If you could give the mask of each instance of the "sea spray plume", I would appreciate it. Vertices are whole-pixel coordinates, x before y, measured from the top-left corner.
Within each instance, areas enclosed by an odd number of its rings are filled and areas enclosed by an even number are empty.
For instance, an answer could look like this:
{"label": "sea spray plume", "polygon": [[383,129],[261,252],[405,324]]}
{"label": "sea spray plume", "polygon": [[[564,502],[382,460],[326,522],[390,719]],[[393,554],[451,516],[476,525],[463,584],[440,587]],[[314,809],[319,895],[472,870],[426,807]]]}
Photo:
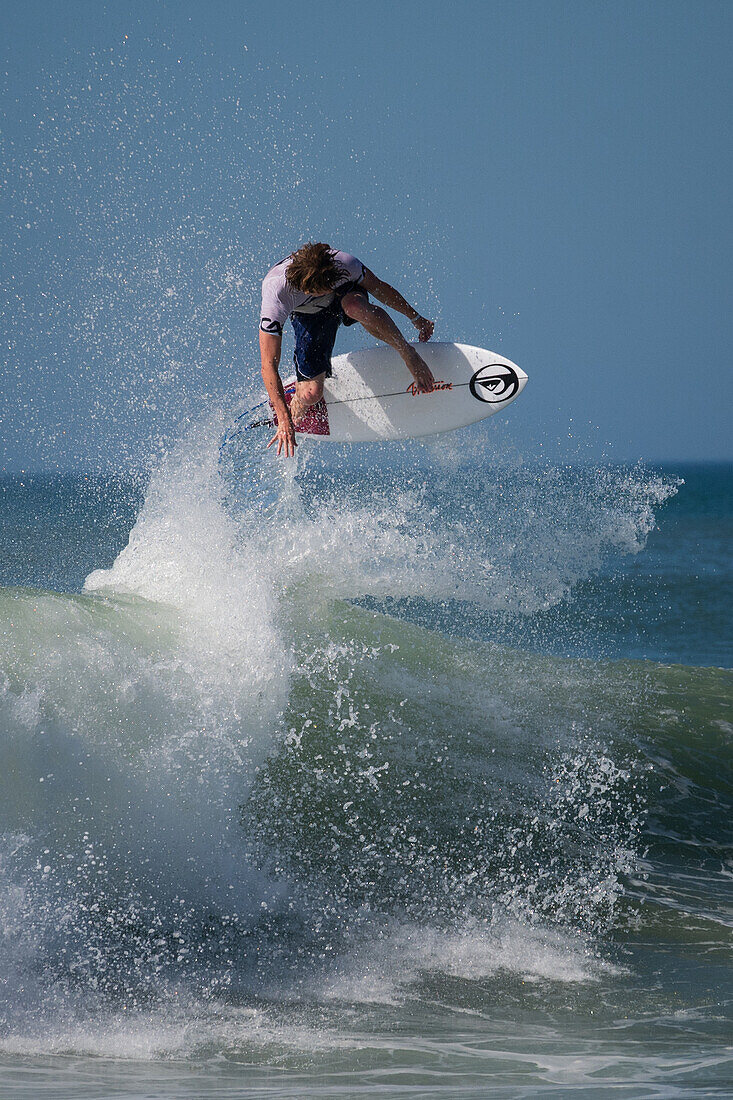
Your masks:
{"label": "sea spray plume", "polygon": [[189,670],[203,685],[202,697],[218,718],[224,718],[232,706],[243,676],[248,684],[264,681],[276,708],[286,681],[277,688],[278,675],[287,674],[288,656],[278,634],[278,618],[273,586],[273,572],[258,543],[242,545],[243,530],[223,506],[215,443],[221,431],[221,420],[217,415],[192,428],[162,460],[149,485],[145,503],[126,545],[110,570],[95,571],[86,579],[85,590],[92,591],[109,588],[177,608],[180,616],[182,639],[190,641]]}
{"label": "sea spray plume", "polygon": [[222,428],[217,417],[194,428],[163,461],[151,482],[146,500],[128,543],[110,570],[90,574],[85,588],[132,593],[176,609],[178,631],[174,673],[191,683],[194,708],[187,723],[157,737],[149,759],[178,778],[182,792],[201,815],[201,784],[208,792],[206,802],[220,811],[210,829],[213,842],[218,828],[232,826],[227,816],[272,746],[272,735],[286,697],[291,659],[281,638],[271,568],[257,545],[241,546],[242,532],[222,506],[214,441]]}
{"label": "sea spray plume", "polygon": [[541,466],[495,462],[483,451],[480,469],[490,471],[479,478],[473,461],[445,466],[421,462],[398,448],[358,467],[356,477],[347,453],[340,466],[314,446],[301,446],[299,480],[303,501],[292,517],[271,526],[271,546],[290,584],[311,582],[315,592],[334,596],[469,602],[486,611],[530,617],[564,602],[578,583],[592,577],[611,555],[638,554],[654,525],[656,510],[676,492],[676,484],[645,469]]}

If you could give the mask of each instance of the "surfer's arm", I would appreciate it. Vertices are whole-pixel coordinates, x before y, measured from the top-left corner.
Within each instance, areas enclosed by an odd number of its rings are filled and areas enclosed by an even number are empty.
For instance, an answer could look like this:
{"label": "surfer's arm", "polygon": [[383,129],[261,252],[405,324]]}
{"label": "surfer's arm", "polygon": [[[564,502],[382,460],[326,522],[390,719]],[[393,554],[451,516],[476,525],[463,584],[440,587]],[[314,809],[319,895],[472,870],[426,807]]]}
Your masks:
{"label": "surfer's arm", "polygon": [[434,323],[419,314],[393,286],[377,278],[369,269],[365,268],[363,277],[359,285],[379,301],[388,307],[406,316],[418,330],[420,341],[429,340],[434,330]]}
{"label": "surfer's arm", "polygon": [[277,452],[279,456],[284,448],[286,457],[293,457],[296,444],[295,435],[289,410],[285,399],[283,386],[278,369],[281,355],[282,339],[281,335],[271,334],[260,330],[261,373],[271,403],[277,418],[278,426],[276,433],[267,445],[269,448],[277,439]]}

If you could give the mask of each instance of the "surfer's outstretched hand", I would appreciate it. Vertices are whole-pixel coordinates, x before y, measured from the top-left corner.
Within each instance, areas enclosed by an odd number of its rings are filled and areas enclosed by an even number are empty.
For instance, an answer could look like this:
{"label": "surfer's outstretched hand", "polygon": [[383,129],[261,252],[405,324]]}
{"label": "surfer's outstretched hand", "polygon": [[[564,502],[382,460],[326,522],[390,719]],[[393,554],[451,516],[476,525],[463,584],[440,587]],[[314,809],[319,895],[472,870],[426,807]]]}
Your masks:
{"label": "surfer's outstretched hand", "polygon": [[434,330],[434,323],[431,321],[419,315],[412,323],[417,328],[420,342],[426,342],[432,337]]}
{"label": "surfer's outstretched hand", "polygon": [[267,445],[267,450],[277,441],[277,454],[279,457],[284,450],[285,457],[294,457],[297,442],[295,436],[295,432],[290,417],[284,422],[280,422],[276,433],[272,438]]}

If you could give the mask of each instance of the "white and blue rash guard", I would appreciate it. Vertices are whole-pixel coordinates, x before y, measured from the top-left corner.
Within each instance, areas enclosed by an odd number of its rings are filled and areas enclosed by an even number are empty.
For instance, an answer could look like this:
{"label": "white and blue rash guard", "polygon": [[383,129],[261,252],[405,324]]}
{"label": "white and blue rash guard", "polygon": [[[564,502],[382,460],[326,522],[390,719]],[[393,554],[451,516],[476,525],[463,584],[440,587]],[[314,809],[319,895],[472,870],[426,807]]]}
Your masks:
{"label": "white and blue rash guard", "polygon": [[[329,308],[334,302],[334,292],[316,297],[294,289],[288,284],[286,276],[291,257],[288,256],[273,267],[264,278],[262,285],[262,301],[260,321],[260,330],[276,335],[282,334],[284,323],[292,313],[315,314]],[[366,269],[362,262],[353,255],[337,250],[332,250],[333,258],[344,272],[344,276],[333,289],[334,291],[348,283],[358,284],[363,279]]]}

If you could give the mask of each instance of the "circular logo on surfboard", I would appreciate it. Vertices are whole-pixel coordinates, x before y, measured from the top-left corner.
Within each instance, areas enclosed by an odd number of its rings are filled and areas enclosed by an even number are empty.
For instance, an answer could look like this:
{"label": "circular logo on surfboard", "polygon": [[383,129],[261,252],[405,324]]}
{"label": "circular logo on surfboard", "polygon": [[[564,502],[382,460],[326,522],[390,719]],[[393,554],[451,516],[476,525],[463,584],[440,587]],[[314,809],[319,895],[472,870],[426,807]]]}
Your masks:
{"label": "circular logo on surfboard", "polygon": [[519,381],[516,371],[510,365],[502,363],[496,363],[483,366],[474,373],[470,381],[470,391],[475,398],[485,403],[501,403],[509,400],[517,394],[519,387]]}

